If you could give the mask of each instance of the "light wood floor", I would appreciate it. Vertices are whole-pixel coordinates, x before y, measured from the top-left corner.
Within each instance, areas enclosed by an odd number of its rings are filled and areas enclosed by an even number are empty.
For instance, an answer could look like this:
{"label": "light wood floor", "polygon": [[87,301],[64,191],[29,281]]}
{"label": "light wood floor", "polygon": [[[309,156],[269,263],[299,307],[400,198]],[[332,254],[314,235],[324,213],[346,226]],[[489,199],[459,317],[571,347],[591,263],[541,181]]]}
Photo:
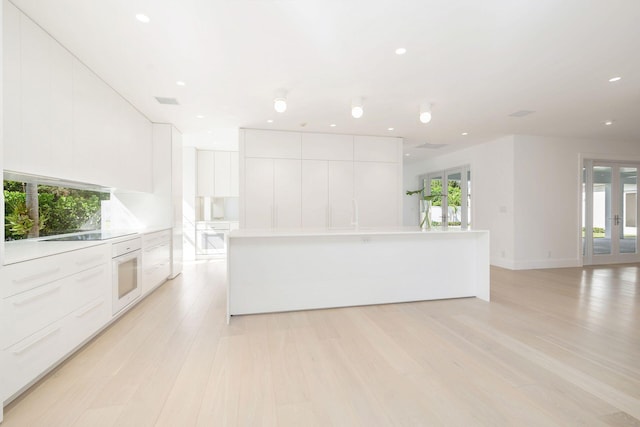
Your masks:
{"label": "light wood floor", "polygon": [[537,270],[516,272],[492,268],[492,303],[466,299],[236,317],[228,327],[225,322],[225,263],[218,261],[186,266],[183,276],[166,284],[6,409],[4,426],[224,426],[231,425],[332,426],[444,425],[449,426],[639,426],[640,420],[640,266]]}

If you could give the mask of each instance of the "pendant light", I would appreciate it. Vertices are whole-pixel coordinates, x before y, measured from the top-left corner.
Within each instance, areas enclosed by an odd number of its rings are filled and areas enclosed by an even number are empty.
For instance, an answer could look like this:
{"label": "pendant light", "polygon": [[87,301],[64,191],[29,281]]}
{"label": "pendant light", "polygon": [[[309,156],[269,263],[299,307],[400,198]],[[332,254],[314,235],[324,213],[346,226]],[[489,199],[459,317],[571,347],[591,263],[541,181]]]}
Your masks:
{"label": "pendant light", "polygon": [[286,98],[282,97],[278,97],[274,99],[274,108],[276,112],[281,113],[285,112],[287,108],[287,105]]}

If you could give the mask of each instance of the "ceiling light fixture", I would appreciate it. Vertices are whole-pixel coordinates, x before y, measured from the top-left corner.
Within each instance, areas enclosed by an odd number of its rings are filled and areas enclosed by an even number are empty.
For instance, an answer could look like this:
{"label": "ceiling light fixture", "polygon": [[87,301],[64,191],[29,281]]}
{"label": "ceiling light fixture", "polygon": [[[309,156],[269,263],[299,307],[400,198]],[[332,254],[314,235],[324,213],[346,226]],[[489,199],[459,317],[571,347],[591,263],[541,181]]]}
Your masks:
{"label": "ceiling light fixture", "polygon": [[274,108],[276,112],[281,113],[285,112],[287,109],[287,105],[286,92],[283,90],[278,90],[276,93],[274,101]]}
{"label": "ceiling light fixture", "polygon": [[336,124],[330,124],[330,127],[336,127]]}
{"label": "ceiling light fixture", "polygon": [[393,127],[389,127],[388,130],[388,131],[392,131],[395,129]]}
{"label": "ceiling light fixture", "polygon": [[613,77],[609,79],[609,82],[616,82],[622,79],[621,78],[620,76],[615,76],[617,77]]}
{"label": "ceiling light fixture", "polygon": [[267,123],[273,123],[273,121],[274,120],[271,119],[267,120]]}
{"label": "ceiling light fixture", "polygon": [[184,86],[187,84],[183,81],[176,81],[176,85],[180,86]]}
{"label": "ceiling light fixture", "polygon": [[398,55],[404,55],[407,51],[407,49],[402,47],[396,49],[395,52]]}
{"label": "ceiling light fixture", "polygon": [[150,18],[146,15],[141,13],[139,13],[135,15],[135,18],[140,22],[144,23],[148,23],[150,22]]}
{"label": "ceiling light fixture", "polygon": [[468,132],[462,132],[461,135],[463,136],[467,136],[468,134]]}
{"label": "ceiling light fixture", "polygon": [[362,117],[364,113],[362,98],[354,98],[352,102],[351,109],[351,113],[353,117],[357,119]]}
{"label": "ceiling light fixture", "polygon": [[420,113],[419,118],[420,122],[425,123],[425,124],[430,122],[432,118],[431,109],[431,104],[425,103],[427,104],[422,104],[420,107]]}
{"label": "ceiling light fixture", "polygon": [[609,126],[613,124],[613,121],[609,120],[610,121],[606,121],[603,123],[607,126]]}
{"label": "ceiling light fixture", "polygon": [[204,117],[204,115],[197,115],[196,118],[201,119],[205,118]]}
{"label": "ceiling light fixture", "polygon": [[405,156],[409,157],[411,154],[409,153],[405,153]]}

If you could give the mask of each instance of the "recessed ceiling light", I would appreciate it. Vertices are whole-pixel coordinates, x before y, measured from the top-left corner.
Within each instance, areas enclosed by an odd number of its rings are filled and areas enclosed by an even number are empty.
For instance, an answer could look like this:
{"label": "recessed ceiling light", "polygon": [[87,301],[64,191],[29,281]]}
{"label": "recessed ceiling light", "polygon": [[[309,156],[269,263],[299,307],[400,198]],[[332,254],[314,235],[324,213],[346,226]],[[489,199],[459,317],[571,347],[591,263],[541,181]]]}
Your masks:
{"label": "recessed ceiling light", "polygon": [[608,126],[612,125],[613,123],[613,121],[609,120],[610,121],[605,121],[604,124]]}
{"label": "recessed ceiling light", "polygon": [[389,127],[388,130],[388,131],[392,131],[395,129],[393,127]]}
{"label": "recessed ceiling light", "polygon": [[212,130],[208,130],[207,132],[208,134],[212,134],[214,132]]}
{"label": "recessed ceiling light", "polygon": [[148,23],[150,22],[150,18],[146,15],[141,13],[137,14],[135,16],[137,20],[143,23]]}
{"label": "recessed ceiling light", "polygon": [[330,124],[330,127],[336,127],[336,124]]}
{"label": "recessed ceiling light", "polygon": [[469,134],[466,132],[462,132],[461,134],[462,136],[466,136]]}
{"label": "recessed ceiling light", "polygon": [[180,86],[184,86],[187,84],[183,81],[176,81],[176,85]]}
{"label": "recessed ceiling light", "polygon": [[274,120],[271,119],[267,120],[267,123],[273,123],[273,121]]}
{"label": "recessed ceiling light", "polygon": [[407,51],[407,49],[402,47],[396,49],[395,52],[398,55],[404,55]]}
{"label": "recessed ceiling light", "polygon": [[616,82],[622,79],[621,78],[620,76],[615,76],[617,77],[613,77],[609,79],[609,82]]}
{"label": "recessed ceiling light", "polygon": [[204,115],[197,115],[196,118],[200,119],[204,118]]}
{"label": "recessed ceiling light", "polygon": [[410,153],[405,153],[405,157],[406,155],[407,157],[411,155]]}

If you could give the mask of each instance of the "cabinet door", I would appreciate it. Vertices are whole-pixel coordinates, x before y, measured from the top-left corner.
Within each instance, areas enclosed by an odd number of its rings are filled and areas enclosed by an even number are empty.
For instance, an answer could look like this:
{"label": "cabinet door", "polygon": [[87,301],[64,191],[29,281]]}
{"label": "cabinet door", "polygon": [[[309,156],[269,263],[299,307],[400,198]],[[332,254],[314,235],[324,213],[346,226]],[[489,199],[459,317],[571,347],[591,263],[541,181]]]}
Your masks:
{"label": "cabinet door", "polygon": [[321,134],[311,133],[302,133],[302,147],[301,151],[302,159],[333,160],[353,160],[353,135],[347,135]]}
{"label": "cabinet door", "polygon": [[51,157],[48,161],[49,170],[47,174],[54,177],[63,177],[68,176],[71,180],[70,172],[73,168],[73,78],[73,58],[71,54],[54,40],[50,40],[51,50],[51,97],[52,101],[48,106],[49,114],[51,118],[51,140],[52,148]]}
{"label": "cabinet door", "polygon": [[353,219],[354,180],[354,166],[353,162],[347,161],[330,161],[328,164],[328,189],[330,218],[329,223],[329,227],[350,227]]}
{"label": "cabinet door", "polygon": [[355,198],[358,204],[359,226],[372,227],[399,226],[400,190],[399,186],[398,165],[390,163],[362,162],[354,162],[354,169],[355,176],[354,183]]}
{"label": "cabinet door", "polygon": [[270,228],[274,226],[273,222],[274,200],[274,159],[257,159],[247,158],[245,161],[245,189],[244,212],[244,228]]}
{"label": "cabinet door", "polygon": [[226,197],[230,196],[231,190],[231,159],[230,152],[221,152],[214,152],[214,193],[215,197]]}
{"label": "cabinet door", "polygon": [[321,160],[302,160],[301,166],[302,170],[301,191],[301,219],[302,227],[307,228],[328,227],[328,208],[329,204],[328,195],[328,162]]}
{"label": "cabinet door", "polygon": [[22,156],[22,172],[45,175],[49,174],[48,165],[52,153],[51,138],[51,118],[49,107],[52,103],[50,74],[51,70],[50,43],[51,39],[45,32],[26,16],[22,15],[20,22],[21,63],[21,83],[22,101],[21,108],[22,130],[21,152]]}
{"label": "cabinet door", "polygon": [[274,221],[276,228],[299,228],[301,225],[301,160],[278,159],[274,159]]}
{"label": "cabinet door", "polygon": [[215,157],[213,151],[199,151],[197,153],[197,192],[198,196],[202,196],[209,197],[214,195],[214,177]]}
{"label": "cabinet door", "polygon": [[301,152],[301,134],[296,132],[274,131],[252,130],[245,130],[245,157],[273,158],[299,159]]}
{"label": "cabinet door", "polygon": [[3,94],[2,98],[3,106],[3,131],[4,149],[3,153],[4,169],[15,171],[22,171],[21,150],[21,90],[20,37],[20,13],[10,2],[4,2],[3,27],[3,38],[2,42],[3,50],[2,64],[3,76]]}
{"label": "cabinet door", "polygon": [[239,197],[239,183],[240,179],[239,174],[239,152],[230,152],[230,197]]}

